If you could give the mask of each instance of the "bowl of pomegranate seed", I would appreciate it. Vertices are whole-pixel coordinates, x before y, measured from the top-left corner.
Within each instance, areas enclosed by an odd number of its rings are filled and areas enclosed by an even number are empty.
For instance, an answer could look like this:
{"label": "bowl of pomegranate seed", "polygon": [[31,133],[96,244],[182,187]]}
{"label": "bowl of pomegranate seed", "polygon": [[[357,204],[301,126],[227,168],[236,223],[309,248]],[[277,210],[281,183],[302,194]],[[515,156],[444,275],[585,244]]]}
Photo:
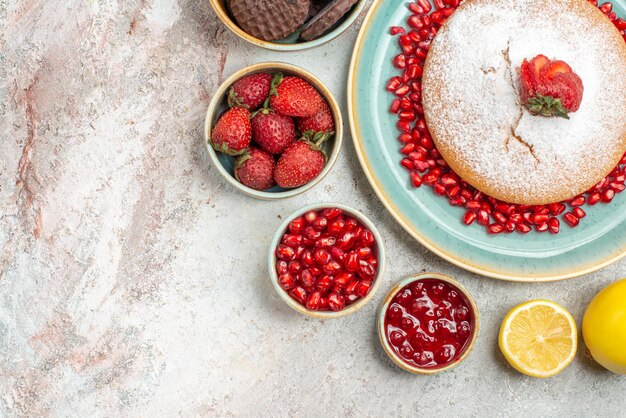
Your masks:
{"label": "bowl of pomegranate seed", "polygon": [[260,2],[256,0],[209,0],[210,4],[221,21],[236,35],[250,43],[263,48],[280,51],[293,51],[302,50],[318,46],[326,43],[337,37],[353,24],[366,5],[366,0],[277,0]]}
{"label": "bowl of pomegranate seed", "polygon": [[353,313],[365,305],[373,296],[379,286],[385,263],[384,250],[381,236],[371,221],[359,211],[337,203],[324,203],[308,206],[297,211],[286,219],[278,229],[271,243],[269,257],[269,271],[272,282],[277,292],[284,301],[295,310],[309,316],[322,319],[339,317]]}
{"label": "bowl of pomegranate seed", "polygon": [[338,104],[328,89],[317,77],[305,70],[293,65],[279,62],[266,62],[244,68],[229,77],[218,89],[211,99],[205,119],[204,132],[208,153],[213,166],[232,186],[246,194],[260,199],[271,200],[290,197],[308,190],[324,178],[336,161],[340,150],[343,134],[342,116]]}
{"label": "bowl of pomegranate seed", "polygon": [[416,374],[432,374],[444,371],[456,366],[468,356],[474,345],[479,331],[479,316],[478,308],[471,294],[458,282],[447,276],[436,273],[424,273],[401,280],[388,294],[381,305],[378,316],[378,332],[381,343],[388,356],[401,368]]}

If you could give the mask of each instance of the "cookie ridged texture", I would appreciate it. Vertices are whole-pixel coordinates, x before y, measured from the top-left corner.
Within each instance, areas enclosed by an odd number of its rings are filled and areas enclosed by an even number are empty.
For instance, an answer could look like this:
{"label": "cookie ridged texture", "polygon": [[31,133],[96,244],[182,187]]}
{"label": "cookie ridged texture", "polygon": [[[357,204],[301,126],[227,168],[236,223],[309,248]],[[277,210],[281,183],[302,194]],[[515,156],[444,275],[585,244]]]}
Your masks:
{"label": "cookie ridged texture", "polygon": [[300,38],[307,41],[313,40],[321,36],[334,26],[359,0],[333,0],[304,25],[300,34]]}
{"label": "cookie ridged texture", "polygon": [[292,34],[303,24],[307,17],[312,0],[229,0],[228,4],[231,12],[237,23],[245,32],[257,38],[268,41],[278,40],[283,39]]}
{"label": "cookie ridged texture", "polygon": [[[444,24],[433,41],[425,64],[422,89],[425,117],[432,136],[439,150],[453,170],[475,187],[489,195],[507,202],[523,204],[542,204],[565,200],[584,192],[601,180],[615,167],[626,150],[626,45],[617,30],[604,14],[586,0],[466,0]],[[530,59],[539,54],[567,62],[582,79],[584,89],[582,102],[578,111],[569,114],[570,119],[533,116],[519,103],[519,68],[523,59]]]}

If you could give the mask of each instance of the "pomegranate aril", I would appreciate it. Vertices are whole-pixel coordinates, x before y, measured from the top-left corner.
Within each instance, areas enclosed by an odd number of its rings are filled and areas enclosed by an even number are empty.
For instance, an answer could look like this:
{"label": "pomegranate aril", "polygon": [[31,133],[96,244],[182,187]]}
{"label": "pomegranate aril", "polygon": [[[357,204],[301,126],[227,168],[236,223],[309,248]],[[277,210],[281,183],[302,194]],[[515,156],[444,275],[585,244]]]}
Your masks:
{"label": "pomegranate aril", "polygon": [[589,195],[587,203],[592,206],[596,204],[601,201],[602,197],[600,192],[595,192]]}
{"label": "pomegranate aril", "polygon": [[606,2],[597,7],[601,10],[599,11],[601,11],[606,14],[610,13],[612,10],[612,3],[610,2]]}
{"label": "pomegranate aril", "polygon": [[477,217],[477,216],[476,212],[473,212],[469,211],[471,212],[466,212],[463,218],[463,222],[467,225],[471,225],[475,220]]}
{"label": "pomegranate aril", "polygon": [[344,232],[346,225],[345,220],[341,219],[336,219],[330,222],[327,228],[327,232],[332,235],[336,236],[339,235]]}
{"label": "pomegranate aril", "polygon": [[320,278],[317,281],[315,285],[317,289],[319,289],[321,292],[325,293],[332,287],[333,283],[333,277],[329,275],[325,275]]}
{"label": "pomegranate aril", "polygon": [[549,228],[548,224],[547,222],[544,222],[536,224],[535,230],[539,232],[544,232],[548,230]]}
{"label": "pomegranate aril", "polygon": [[411,184],[415,187],[417,188],[421,186],[423,182],[423,180],[419,173],[416,171],[411,171],[410,176]]}
{"label": "pomegranate aril", "polygon": [[504,224],[507,220],[507,218],[503,213],[499,212],[495,211],[497,212],[494,212],[492,216],[493,216],[496,221],[501,224]]}
{"label": "pomegranate aril", "polygon": [[345,251],[347,251],[351,249],[356,241],[357,237],[357,235],[352,231],[346,231],[341,237],[338,241],[337,244],[338,247]]}
{"label": "pomegranate aril", "polygon": [[286,234],[285,234],[282,239],[282,243],[288,246],[293,248],[297,248],[302,242],[302,235]]}
{"label": "pomegranate aril", "polygon": [[559,220],[555,217],[551,217],[548,221],[547,223],[550,231],[551,233],[556,234],[559,232],[560,228],[560,224]]}
{"label": "pomegranate aril", "polygon": [[407,68],[406,67],[406,58],[404,54],[400,54],[396,56],[395,56],[393,60],[393,64],[396,68],[401,69]]}
{"label": "pomegranate aril", "polygon": [[312,252],[309,250],[305,250],[302,255],[300,259],[303,265],[307,267],[313,266],[315,262]]}
{"label": "pomegranate aril", "polygon": [[569,212],[563,216],[564,221],[571,227],[573,227],[577,226],[579,222],[579,218],[574,215],[573,213]]}
{"label": "pomegranate aril", "polygon": [[327,208],[322,210],[322,214],[327,220],[331,220],[335,219],[344,213],[343,212],[342,210],[338,208]]}
{"label": "pomegranate aril", "polygon": [[312,227],[316,229],[321,231],[327,227],[328,222],[327,218],[323,217],[324,216],[319,216],[314,220],[310,223]]}
{"label": "pomegranate aril", "polygon": [[359,263],[358,275],[365,279],[370,279],[374,277],[376,273],[376,269],[373,265],[368,262],[364,260],[360,260]]}
{"label": "pomegranate aril", "polygon": [[489,214],[486,210],[482,209],[478,211],[477,218],[478,223],[484,226],[488,225],[489,223]]}
{"label": "pomegranate aril", "polygon": [[500,224],[492,224],[488,226],[488,232],[491,234],[498,234],[503,232],[504,230],[504,226]]}
{"label": "pomegranate aril", "polygon": [[323,249],[318,249],[314,251],[313,255],[316,262],[320,265],[325,265],[331,261],[331,256],[329,252]]}
{"label": "pomegranate aril", "polygon": [[359,265],[359,261],[358,254],[354,251],[349,253],[348,254],[345,261],[345,268],[349,271],[354,272],[358,271]]}
{"label": "pomegranate aril", "polygon": [[325,236],[327,237],[322,237],[317,240],[316,243],[316,247],[331,247],[335,244],[336,240],[336,238],[332,236]]}
{"label": "pomegranate aril", "polygon": [[607,189],[601,194],[601,198],[602,202],[607,203],[611,202],[615,195],[615,191],[611,189]]}
{"label": "pomegranate aril", "polygon": [[390,34],[393,35],[403,34],[405,33],[405,29],[403,27],[397,26],[392,26],[390,29]]}
{"label": "pomegranate aril", "polygon": [[576,197],[570,201],[570,205],[575,207],[577,206],[581,206],[586,203],[586,197],[581,195]]}
{"label": "pomegranate aril", "polygon": [[[406,95],[410,90],[410,88],[409,86],[405,84],[401,84],[395,91],[396,96],[400,96],[399,97]],[[404,131],[406,132],[410,131],[410,125],[409,128],[406,130]]]}
{"label": "pomegranate aril", "polygon": [[532,223],[537,224],[537,225],[540,224],[546,223],[550,217],[548,214],[546,214],[536,213],[532,215],[531,218]]}
{"label": "pomegranate aril", "polygon": [[357,279],[353,280],[347,285],[345,289],[345,293],[349,295],[350,294],[355,294],[357,293],[357,289],[360,283],[359,280],[355,280]]}
{"label": "pomegranate aril", "polygon": [[354,275],[351,273],[344,272],[335,276],[334,280],[334,284],[341,287],[345,286],[354,279]]}
{"label": "pomegranate aril", "polygon": [[337,247],[332,247],[329,251],[333,259],[338,260],[343,262],[343,261],[345,258],[345,252],[341,249]]}
{"label": "pomegranate aril", "polygon": [[304,231],[304,237],[309,239],[310,240],[317,240],[321,235],[321,231],[320,231],[316,229],[311,226],[307,226]]}
{"label": "pomegranate aril", "polygon": [[307,297],[306,305],[305,305],[307,309],[315,311],[319,309],[320,306],[321,294],[318,290],[309,295],[308,299]]}
{"label": "pomegranate aril", "polygon": [[559,215],[565,211],[566,207],[564,204],[560,203],[552,203],[548,205],[548,208],[550,212],[553,216],[555,216]]}
{"label": "pomegranate aril", "polygon": [[323,266],[323,270],[326,274],[333,275],[341,271],[342,269],[342,265],[337,261],[332,261]]}
{"label": "pomegranate aril", "polygon": [[295,255],[295,250],[292,248],[286,245],[281,244],[277,247],[276,251],[276,255],[279,259],[287,261],[290,261],[294,259]]}
{"label": "pomegranate aril", "polygon": [[293,277],[290,273],[284,273],[279,276],[278,280],[278,284],[285,290],[290,290],[294,287],[296,283],[294,278]]}
{"label": "pomegranate aril", "polygon": [[395,92],[401,84],[403,80],[399,77],[392,77],[387,84],[386,89],[390,92]]}
{"label": "pomegranate aril", "polygon": [[[444,185],[440,183],[436,183],[433,187],[433,191],[438,195],[442,196],[446,194],[446,189]],[[426,183],[426,177],[425,175],[424,180]]]}
{"label": "pomegranate aril", "polygon": [[292,260],[294,261],[290,261],[288,265],[288,271],[293,274],[297,274],[298,273],[302,270],[302,266],[300,262],[296,260]]}
{"label": "pomegranate aril", "polygon": [[614,192],[618,193],[623,191],[626,189],[626,185],[623,183],[615,182],[611,182],[609,185]]}
{"label": "pomegranate aril", "polygon": [[302,287],[301,286],[297,286],[292,290],[290,291],[290,295],[296,300],[302,304],[304,304],[307,298],[307,294],[306,290]]}
{"label": "pomegranate aril", "polygon": [[304,218],[303,217],[300,217],[296,218],[290,222],[288,228],[291,234],[300,234],[303,232],[305,225],[306,227],[306,222]]}
{"label": "pomegranate aril", "polygon": [[276,270],[279,275],[283,274],[288,272],[288,264],[286,261],[282,260],[281,260],[276,263]]}
{"label": "pomegranate aril", "polygon": [[524,234],[525,234],[531,231],[532,230],[531,226],[525,223],[518,223],[516,226],[516,230],[521,233]]}
{"label": "pomegranate aril", "polygon": [[466,205],[466,208],[470,210],[475,211],[479,210],[481,207],[481,203],[476,200],[469,200]]}
{"label": "pomegranate aril", "polygon": [[411,159],[407,158],[405,158],[401,160],[401,165],[408,170],[411,171],[414,169],[414,163]]}
{"label": "pomegranate aril", "polygon": [[334,311],[341,311],[345,306],[345,297],[337,293],[331,293],[329,297],[328,298],[328,304],[330,308]]}
{"label": "pomegranate aril", "polygon": [[309,269],[305,269],[301,272],[300,276],[300,280],[303,285],[308,288],[312,287],[314,285],[315,277],[311,272]]}
{"label": "pomegranate aril", "polygon": [[313,266],[308,269],[314,277],[317,277],[321,275],[322,274],[322,270],[318,267],[317,266]]}
{"label": "pomegranate aril", "polygon": [[424,13],[427,13],[431,11],[432,7],[432,6],[429,0],[416,0],[416,2],[424,11]]}
{"label": "pomegranate aril", "polygon": [[577,207],[573,209],[572,212],[577,218],[581,219],[585,217],[586,216],[586,212],[581,208],[579,207]]}
{"label": "pomegranate aril", "polygon": [[368,280],[364,280],[362,281],[361,281],[357,291],[360,297],[365,298],[367,295],[372,284],[372,282]]}

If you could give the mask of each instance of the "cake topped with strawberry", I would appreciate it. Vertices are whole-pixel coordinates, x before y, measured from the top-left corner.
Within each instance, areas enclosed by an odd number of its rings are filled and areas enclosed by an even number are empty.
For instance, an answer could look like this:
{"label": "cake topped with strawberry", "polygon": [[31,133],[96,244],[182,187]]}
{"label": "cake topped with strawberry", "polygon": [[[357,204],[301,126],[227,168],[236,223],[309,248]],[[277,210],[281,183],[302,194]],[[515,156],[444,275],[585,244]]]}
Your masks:
{"label": "cake topped with strawberry", "polygon": [[428,128],[438,149],[452,169],[473,186],[490,196],[506,202],[533,205],[567,200],[591,188],[615,167],[626,150],[626,44],[619,32],[606,16],[586,0],[465,0],[443,24],[432,41],[422,76],[423,107]]}

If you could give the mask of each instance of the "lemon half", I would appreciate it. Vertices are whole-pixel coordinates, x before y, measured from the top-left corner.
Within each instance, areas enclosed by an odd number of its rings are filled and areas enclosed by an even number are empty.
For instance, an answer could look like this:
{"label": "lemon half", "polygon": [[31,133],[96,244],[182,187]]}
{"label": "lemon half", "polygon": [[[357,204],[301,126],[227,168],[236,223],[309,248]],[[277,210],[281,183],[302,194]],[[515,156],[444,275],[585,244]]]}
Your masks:
{"label": "lemon half", "polygon": [[577,351],[577,327],[572,315],[565,309],[554,302],[546,300],[533,300],[521,304],[513,308],[506,316],[501,326],[499,337],[499,345],[503,354],[512,367],[520,372],[533,377],[546,378],[557,374],[566,368],[572,361]]}

